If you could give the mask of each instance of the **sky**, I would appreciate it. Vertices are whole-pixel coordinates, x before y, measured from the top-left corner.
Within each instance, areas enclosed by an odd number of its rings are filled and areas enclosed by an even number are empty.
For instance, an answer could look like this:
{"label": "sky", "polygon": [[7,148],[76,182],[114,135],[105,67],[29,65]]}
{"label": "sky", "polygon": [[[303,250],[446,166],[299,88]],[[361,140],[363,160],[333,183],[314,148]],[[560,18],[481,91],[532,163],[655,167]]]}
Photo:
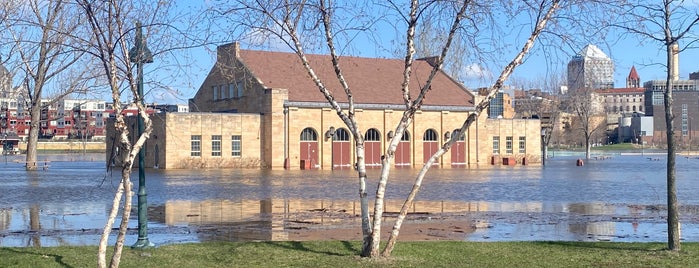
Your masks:
{"label": "sky", "polygon": [[[213,44],[181,50],[170,54],[155,55],[155,62],[163,64],[146,64],[145,69],[146,81],[155,81],[162,86],[149,89],[149,82],[145,86],[147,102],[175,104],[187,104],[187,100],[194,96],[215,62],[216,45],[234,41],[229,39]],[[658,42],[642,42],[635,38],[627,38],[615,41],[594,43],[615,62],[615,87],[625,87],[626,79],[632,66],[635,66],[642,82],[653,80],[665,80],[665,68],[659,64],[665,62],[665,53]],[[514,72],[510,83],[525,80],[535,80],[565,72],[566,65],[574,53],[580,51],[585,44],[581,43],[578,47],[572,47],[553,53],[547,52],[545,48],[535,46],[534,50]],[[504,53],[501,62],[485,65],[470,61],[463,70],[464,84],[473,89],[491,85],[509,58],[517,52],[528,32],[518,34],[515,29],[512,36],[508,38],[510,54]],[[390,50],[403,49],[396,46],[391,37],[396,35],[393,25],[380,25],[375,26],[372,41],[357,37],[351,51],[352,56],[390,58],[396,58]],[[680,53],[680,79],[687,79],[690,72],[699,72],[699,49],[690,49]],[[177,8],[191,12],[209,7],[219,2],[203,1],[200,7],[186,1],[187,3],[178,2]],[[222,31],[221,35],[226,36],[226,29],[234,28],[224,23],[215,25],[219,29],[207,29],[211,31]],[[240,40],[244,49],[270,49],[252,45],[244,40]],[[514,18],[511,23],[527,25],[528,18]],[[270,50],[290,51],[277,43]],[[105,94],[104,99],[109,101],[109,96]],[[694,6],[694,0],[689,2]],[[615,37],[614,32],[610,36]]]}

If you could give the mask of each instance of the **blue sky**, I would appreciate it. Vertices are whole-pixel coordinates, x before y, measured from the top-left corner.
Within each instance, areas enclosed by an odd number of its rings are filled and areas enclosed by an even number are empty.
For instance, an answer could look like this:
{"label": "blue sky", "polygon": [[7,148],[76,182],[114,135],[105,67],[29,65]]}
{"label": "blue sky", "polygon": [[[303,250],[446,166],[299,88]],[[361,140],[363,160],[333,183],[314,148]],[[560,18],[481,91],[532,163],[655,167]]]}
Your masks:
{"label": "blue sky", "polygon": [[[618,40],[602,41],[594,43],[615,62],[615,87],[625,87],[625,80],[632,66],[635,66],[643,82],[651,80],[664,80],[666,75],[664,67],[665,59],[664,49],[657,41],[641,41],[636,38],[630,37]],[[175,79],[170,80],[170,87],[178,92],[174,94],[154,90],[150,92],[147,101],[162,103],[186,103],[187,99],[193,97],[209,71],[215,60],[215,44],[179,52],[177,56],[189,62]],[[580,50],[585,44],[581,43],[576,47],[571,47],[553,52],[543,48],[538,44],[522,65],[517,68],[512,76],[513,83],[524,80],[534,80],[560,73],[564,73],[567,63],[572,55]],[[386,25],[376,27],[378,33],[374,33],[374,37],[379,36],[383,38],[375,39],[371,42],[358,37],[350,52],[353,56],[390,58],[395,57],[389,50],[396,49],[396,45],[392,45],[390,37],[395,36],[394,29],[383,31]],[[506,54],[502,56],[502,62],[492,62],[488,64],[479,64],[471,62],[475,67],[465,69],[469,78],[464,82],[468,88],[475,88],[489,86],[511,56]],[[690,72],[699,71],[699,49],[687,49],[680,54],[680,79],[687,79]],[[513,55],[520,47],[523,39],[527,37],[528,32],[523,31],[509,38],[510,51]],[[243,49],[269,49],[253,45],[243,40]],[[273,45],[271,50],[289,50],[278,44]],[[152,65],[150,74],[156,74],[155,69],[163,70]],[[217,25],[222,29],[231,28],[226,25]],[[619,35],[613,33],[609,35],[613,38]],[[522,29],[528,27],[524,21]],[[695,1],[688,1],[693,6]],[[699,32],[699,28],[693,32]]]}

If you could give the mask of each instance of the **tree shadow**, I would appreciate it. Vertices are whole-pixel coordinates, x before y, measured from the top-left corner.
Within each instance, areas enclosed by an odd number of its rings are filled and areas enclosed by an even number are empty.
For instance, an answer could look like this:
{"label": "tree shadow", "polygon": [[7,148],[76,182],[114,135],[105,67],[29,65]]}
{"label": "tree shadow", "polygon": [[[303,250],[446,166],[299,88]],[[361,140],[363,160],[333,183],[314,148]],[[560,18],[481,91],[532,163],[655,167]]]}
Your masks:
{"label": "tree shadow", "polygon": [[41,257],[53,257],[54,261],[59,265],[63,267],[69,267],[71,268],[74,267],[68,264],[63,261],[63,256],[52,254],[43,254],[35,252],[31,252],[15,249],[17,248],[6,248],[2,247],[4,248],[0,248],[0,255],[5,255],[2,253],[14,254],[35,255]]}
{"label": "tree shadow", "polygon": [[267,241],[263,242],[272,246],[289,249],[314,253],[323,254],[331,256],[343,256],[356,255],[360,254],[360,250],[353,245],[352,241],[341,240],[343,241],[334,241],[340,243],[341,243],[343,247],[350,251],[355,253],[348,254],[344,254],[330,251],[326,251],[314,249],[307,246],[308,243],[305,243],[298,241],[279,242]]}

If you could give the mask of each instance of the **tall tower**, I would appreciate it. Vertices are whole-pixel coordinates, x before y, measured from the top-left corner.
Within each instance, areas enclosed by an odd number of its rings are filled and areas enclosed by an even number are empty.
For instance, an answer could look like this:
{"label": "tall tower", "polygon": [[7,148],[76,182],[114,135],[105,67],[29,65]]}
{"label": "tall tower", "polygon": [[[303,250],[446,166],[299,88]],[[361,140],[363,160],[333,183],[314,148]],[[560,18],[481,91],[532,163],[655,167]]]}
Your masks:
{"label": "tall tower", "polygon": [[675,81],[679,80],[679,46],[677,42],[676,42],[671,46],[672,52],[672,59],[671,76],[672,80]]}
{"label": "tall tower", "polygon": [[607,55],[594,45],[590,44],[583,48],[580,52],[576,54],[568,64],[567,76],[568,88],[571,92],[581,88],[600,89],[609,89],[614,87],[613,73],[614,65],[612,61]]}
{"label": "tall tower", "polygon": [[637,88],[641,87],[640,82],[640,78],[635,68],[635,66],[632,66],[631,70],[626,80],[626,87],[629,88]]}

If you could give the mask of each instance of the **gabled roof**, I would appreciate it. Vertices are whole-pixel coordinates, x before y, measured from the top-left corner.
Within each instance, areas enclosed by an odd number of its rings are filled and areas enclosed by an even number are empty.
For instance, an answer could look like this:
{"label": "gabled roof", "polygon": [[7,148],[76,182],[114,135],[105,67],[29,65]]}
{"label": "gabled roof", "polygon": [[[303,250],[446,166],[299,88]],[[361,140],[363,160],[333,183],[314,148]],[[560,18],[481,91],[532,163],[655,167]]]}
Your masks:
{"label": "gabled roof", "polygon": [[[339,61],[340,67],[357,103],[370,104],[403,104],[401,86],[404,67],[403,60],[395,59],[366,58],[356,57],[341,57]],[[328,102],[310,78],[297,55],[293,53],[246,50],[240,50],[238,56],[245,65],[264,86],[270,88],[283,88],[288,89],[288,100],[303,102]],[[474,106],[473,101],[474,96],[464,87],[442,72],[438,72],[433,81],[423,105],[448,106]],[[338,102],[347,103],[347,98],[338,80],[331,62],[329,55],[306,55],[314,71],[332,93]],[[425,60],[418,60],[414,62],[410,85],[412,100],[416,98],[421,87],[425,82],[433,67]]]}
{"label": "gabled roof", "polygon": [[633,79],[640,80],[640,78],[635,68],[635,66],[632,66],[631,70],[628,76],[629,79]]}

